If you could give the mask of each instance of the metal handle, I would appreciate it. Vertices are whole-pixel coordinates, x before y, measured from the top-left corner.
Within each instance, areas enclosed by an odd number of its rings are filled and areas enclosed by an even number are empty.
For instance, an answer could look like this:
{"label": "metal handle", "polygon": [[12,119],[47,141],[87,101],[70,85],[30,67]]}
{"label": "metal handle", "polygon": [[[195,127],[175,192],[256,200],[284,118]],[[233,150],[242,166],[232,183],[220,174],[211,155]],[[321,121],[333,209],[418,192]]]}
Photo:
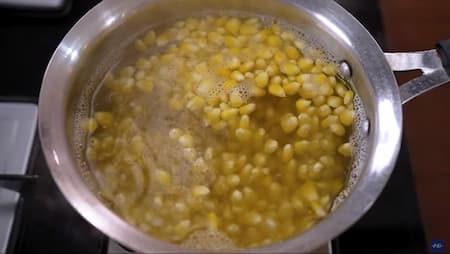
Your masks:
{"label": "metal handle", "polygon": [[5,188],[20,193],[23,189],[26,184],[34,182],[38,177],[37,175],[8,175],[0,174],[0,188]]}
{"label": "metal handle", "polygon": [[441,60],[436,49],[431,50],[407,53],[385,53],[386,58],[393,71],[399,71],[422,70],[423,75],[407,82],[399,87],[400,95],[402,103],[406,103],[417,96],[450,81],[450,76],[444,68]]}

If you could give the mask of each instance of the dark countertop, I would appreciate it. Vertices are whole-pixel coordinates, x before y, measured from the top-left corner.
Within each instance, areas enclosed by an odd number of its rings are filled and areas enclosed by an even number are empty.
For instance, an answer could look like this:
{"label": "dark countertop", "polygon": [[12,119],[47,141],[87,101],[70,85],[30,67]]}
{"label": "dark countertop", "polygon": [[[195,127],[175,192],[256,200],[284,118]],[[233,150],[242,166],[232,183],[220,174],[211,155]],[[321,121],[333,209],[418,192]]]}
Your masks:
{"label": "dark countertop", "polygon": [[[37,140],[35,151],[35,161],[30,166],[30,171],[39,174],[41,178],[24,198],[22,209],[18,211],[23,214],[21,223],[15,225],[17,245],[10,245],[10,252],[19,253],[101,253],[104,249],[105,237],[80,217],[65,200],[49,175],[48,170]],[[407,149],[403,144],[395,170],[385,189],[375,204],[363,218],[333,242],[335,253],[424,253],[426,248],[420,215],[417,204]],[[49,59],[59,42],[74,23],[91,7],[98,1],[74,1],[72,8],[68,15],[56,18],[39,18],[0,10],[0,47],[3,51],[0,72],[2,83],[0,87],[0,96],[22,96],[34,98],[38,97],[42,77]],[[367,1],[362,5],[360,0],[339,0],[344,5],[362,21],[382,44],[382,35],[381,22],[377,13],[377,2],[373,0]]]}

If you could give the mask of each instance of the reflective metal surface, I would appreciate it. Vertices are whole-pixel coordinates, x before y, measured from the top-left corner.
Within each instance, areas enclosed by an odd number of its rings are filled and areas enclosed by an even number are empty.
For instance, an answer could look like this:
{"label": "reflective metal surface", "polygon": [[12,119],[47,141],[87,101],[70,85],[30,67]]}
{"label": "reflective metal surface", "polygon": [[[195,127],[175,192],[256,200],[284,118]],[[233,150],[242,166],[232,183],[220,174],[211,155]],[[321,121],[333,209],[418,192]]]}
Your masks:
{"label": "reflective metal surface", "polygon": [[85,180],[86,172],[81,172],[75,159],[72,144],[74,118],[73,112],[82,91],[90,81],[94,81],[102,76],[115,57],[119,57],[123,52],[122,48],[138,33],[153,24],[157,24],[169,19],[181,18],[206,10],[238,10],[271,16],[297,26],[316,40],[338,61],[344,60],[351,66],[353,87],[363,101],[370,126],[367,151],[367,159],[362,166],[363,170],[354,189],[335,211],[322,221],[303,234],[283,242],[260,248],[235,251],[249,253],[304,253],[311,251],[328,242],[356,222],[372,205],[385,185],[391,173],[399,149],[402,125],[402,116],[400,96],[393,74],[383,53],[375,41],[362,25],[334,1],[326,0],[285,0],[281,1],[267,0],[226,1],[214,0],[139,0],[131,1],[107,0],[98,5],[82,18],[65,37],[55,52],[49,64],[44,78],[39,101],[39,128],[43,149],[52,174],[62,192],[79,213],[100,230],[112,238],[138,252],[153,253],[185,253],[189,251],[148,236],[125,222],[105,206],[91,190]]}
{"label": "reflective metal surface", "polygon": [[394,71],[399,71],[422,70],[423,75],[400,86],[400,94],[402,103],[406,103],[417,96],[450,81],[448,74],[443,68],[441,61],[436,50],[429,50],[425,51],[406,53],[385,53],[386,58]]}

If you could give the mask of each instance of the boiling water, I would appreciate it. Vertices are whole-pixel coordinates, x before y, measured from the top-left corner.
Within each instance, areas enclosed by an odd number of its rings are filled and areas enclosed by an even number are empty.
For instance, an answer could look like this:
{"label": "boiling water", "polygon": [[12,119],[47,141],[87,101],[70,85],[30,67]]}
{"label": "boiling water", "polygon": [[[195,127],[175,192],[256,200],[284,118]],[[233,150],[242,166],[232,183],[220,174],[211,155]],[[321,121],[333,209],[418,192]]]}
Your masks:
{"label": "boiling water", "polygon": [[[164,78],[157,79],[150,94],[143,92],[133,94],[133,100],[125,100],[120,94],[112,95],[109,91],[112,77],[106,75],[101,85],[93,80],[85,90],[75,114],[75,144],[77,159],[83,175],[91,186],[98,186],[99,196],[124,218],[144,231],[153,234],[146,224],[138,222],[132,212],[121,210],[120,205],[127,206],[123,197],[105,189],[107,171],[132,165],[133,157],[125,158],[128,164],[122,162],[104,163],[86,163],[86,144],[92,144],[92,136],[87,134],[83,124],[88,117],[99,111],[112,111],[124,121],[117,124],[128,125],[120,130],[122,137],[142,136],[146,146],[155,148],[145,150],[145,166],[149,168],[158,168],[170,173],[173,182],[178,186],[163,190],[167,193],[188,193],[193,186],[200,184],[210,187],[217,179],[217,172],[210,170],[192,177],[189,173],[195,162],[181,156],[186,150],[168,137],[168,131],[175,128],[180,128],[195,137],[199,147],[220,147],[228,138],[227,133],[221,133],[218,137],[211,128],[205,128],[205,120],[185,108],[174,110],[168,102],[174,98],[174,88],[184,86],[177,78],[179,69],[167,66],[150,75],[164,75]],[[352,103],[355,111],[353,129],[349,139],[354,149],[352,160],[346,173],[347,185],[335,198],[330,209],[335,209],[351,190],[359,175],[365,153],[366,142],[363,130],[363,125],[366,118],[361,100],[356,95]],[[198,228],[180,238],[167,239],[191,248],[220,249],[254,246],[269,244],[273,240],[254,243],[243,242],[238,244],[225,233],[213,226],[207,226]],[[296,47],[305,55],[324,65],[335,61],[316,43],[298,30],[281,23],[281,30],[294,33],[297,40]],[[275,103],[288,104],[288,100],[273,98],[252,98],[251,84],[244,81],[233,87],[228,93],[237,92],[245,104],[251,101],[264,107],[271,107],[278,114],[286,114],[296,106],[272,107]],[[142,179],[122,186],[126,190],[140,186],[137,195],[147,194],[154,199],[141,201],[154,205],[155,201],[154,193],[161,192],[161,186],[153,182],[158,176],[151,171],[142,171],[131,169],[134,179]],[[224,93],[225,78],[217,78],[213,80],[218,85],[208,91],[207,96],[214,97]],[[121,59],[109,73],[116,73],[124,67],[136,61],[138,54],[133,53],[131,57]],[[289,143],[289,136],[281,135],[278,128],[267,128],[269,136],[274,138],[281,144]],[[170,43],[163,46],[157,46],[142,54],[149,58],[170,49]],[[266,116],[255,116],[256,125],[266,127]],[[265,26],[279,23],[272,19],[265,17],[259,18]],[[114,137],[115,144],[133,142],[133,140]],[[242,147],[238,145],[231,145],[229,151],[238,153]],[[115,153],[116,158],[129,156],[125,151]],[[150,219],[151,223],[156,225],[162,222]],[[134,121],[125,121],[128,114]],[[145,213],[138,216],[156,217]],[[214,76],[211,72],[204,74]],[[104,167],[101,171],[95,169]],[[174,234],[167,231],[167,235]],[[250,229],[247,233],[253,233]]]}

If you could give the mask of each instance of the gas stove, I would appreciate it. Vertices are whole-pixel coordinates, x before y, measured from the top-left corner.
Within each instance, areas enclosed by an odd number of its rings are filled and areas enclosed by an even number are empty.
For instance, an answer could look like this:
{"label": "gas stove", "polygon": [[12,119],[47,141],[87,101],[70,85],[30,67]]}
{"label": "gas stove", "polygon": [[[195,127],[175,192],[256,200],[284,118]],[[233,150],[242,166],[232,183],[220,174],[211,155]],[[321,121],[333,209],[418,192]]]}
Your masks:
{"label": "gas stove", "polygon": [[[3,51],[0,67],[2,80],[0,88],[0,186],[9,188],[0,188],[0,253],[123,253],[128,251],[100,232],[86,221],[70,206],[56,186],[50,174],[44,158],[36,132],[37,110],[37,101],[42,77],[52,53],[64,35],[79,18],[99,1],[89,1],[74,1],[69,5],[71,9],[54,16],[30,15],[30,9],[23,13],[17,10],[12,11],[0,8],[0,30],[3,36],[0,42],[0,47]],[[426,253],[426,244],[415,192],[408,154],[406,145],[402,144],[399,158],[393,173],[386,187],[375,204],[363,218],[341,235],[314,253]],[[376,0],[364,1],[364,5],[359,0],[339,0],[339,2],[357,17],[370,31],[383,47],[383,33]]]}

